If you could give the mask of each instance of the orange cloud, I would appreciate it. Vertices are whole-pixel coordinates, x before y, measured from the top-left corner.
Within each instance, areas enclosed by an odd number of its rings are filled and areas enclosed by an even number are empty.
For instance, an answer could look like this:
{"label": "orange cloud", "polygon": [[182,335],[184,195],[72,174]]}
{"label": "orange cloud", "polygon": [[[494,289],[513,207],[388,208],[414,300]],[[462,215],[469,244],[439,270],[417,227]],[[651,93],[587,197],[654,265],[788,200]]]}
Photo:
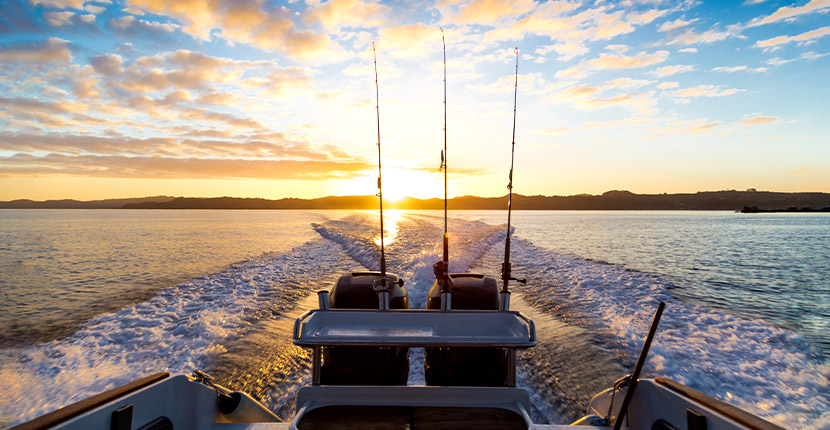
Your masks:
{"label": "orange cloud", "polygon": [[619,69],[638,68],[647,66],[662,62],[668,57],[669,52],[663,50],[650,54],[642,52],[634,56],[628,56],[621,54],[603,54],[598,58],[586,62],[587,65],[595,69]]}
{"label": "orange cloud", "polygon": [[763,48],[766,50],[774,50],[778,49],[783,45],[793,42],[804,43],[810,43],[819,38],[830,35],[830,26],[824,27],[810,31],[794,36],[779,36],[769,39],[761,41],[757,41],[755,45],[757,47]]}
{"label": "orange cloud", "polygon": [[808,168],[801,168],[799,169],[794,170],[790,171],[787,171],[786,174],[791,175],[797,175],[807,173],[811,170]]}
{"label": "orange cloud", "polygon": [[182,24],[182,31],[204,40],[210,40],[212,29],[219,29],[221,37],[234,42],[245,43],[267,50],[274,50],[294,59],[302,61],[334,61],[343,59],[345,54],[342,48],[326,34],[296,28],[292,20],[292,13],[285,7],[267,6],[263,0],[238,1],[184,0],[171,1],[163,0],[129,0],[129,6],[143,9],[155,14],[171,16]]}
{"label": "orange cloud", "polygon": [[325,180],[357,177],[373,167],[371,163],[345,161],[283,160],[221,159],[138,156],[110,156],[50,154],[40,157],[27,154],[18,154],[8,157],[0,157],[0,178],[60,175],[74,175],[90,177],[175,179],[190,179],[241,178],[311,180]]}
{"label": "orange cloud", "polygon": [[455,24],[494,24],[503,20],[523,15],[531,11],[536,7],[536,3],[531,0],[474,0],[468,2],[462,3],[454,13],[450,13],[446,21]]}
{"label": "orange cloud", "polygon": [[86,0],[31,0],[31,3],[35,5],[43,5],[61,9],[67,8],[82,9],[83,5]]}
{"label": "orange cloud", "polygon": [[749,23],[749,26],[758,26],[777,22],[782,20],[789,21],[794,20],[801,15],[823,11],[830,7],[830,0],[811,0],[810,2],[802,6],[794,7],[785,6],[780,8],[775,12],[769,16],[756,18]]}
{"label": "orange cloud", "polygon": [[390,12],[390,7],[375,3],[365,2],[361,0],[330,0],[320,5],[312,7],[305,18],[306,22],[318,22],[324,27],[328,29],[338,29],[342,27],[376,27],[381,25],[388,21],[383,17]]}
{"label": "orange cloud", "polygon": [[379,39],[378,47],[383,49],[385,53],[393,57],[400,58],[410,58],[414,56],[422,56],[435,51],[435,49],[426,49],[427,45],[437,46],[436,44],[440,42],[441,34],[438,28],[421,24],[415,24],[382,28],[379,32]]}
{"label": "orange cloud", "polygon": [[770,116],[763,116],[759,115],[754,117],[741,120],[740,123],[743,125],[755,125],[768,124],[773,123],[779,121],[779,118]]}

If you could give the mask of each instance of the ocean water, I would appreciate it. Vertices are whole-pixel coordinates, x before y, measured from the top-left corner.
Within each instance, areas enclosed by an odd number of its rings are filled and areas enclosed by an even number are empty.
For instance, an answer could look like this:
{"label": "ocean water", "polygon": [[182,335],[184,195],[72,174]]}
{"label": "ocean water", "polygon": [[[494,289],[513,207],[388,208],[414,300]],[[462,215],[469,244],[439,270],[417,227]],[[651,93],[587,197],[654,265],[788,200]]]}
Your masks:
{"label": "ocean water", "polygon": [[[217,377],[223,385],[251,393],[285,418],[292,416],[295,391],[309,381],[310,354],[289,341],[295,316],[317,305],[315,291],[330,287],[342,272],[377,268],[379,254],[377,213],[354,211],[212,211],[0,210],[0,396],[0,427],[22,421],[157,371],[184,373],[200,368]],[[513,307],[533,317],[539,334],[538,346],[521,354],[519,382],[532,393],[535,420],[566,423],[581,415],[590,397],[632,369],[658,301],[668,305],[645,371],[646,376],[667,376],[789,428],[830,429],[830,329],[830,216],[823,214],[737,214],[718,212],[518,212],[514,213],[513,267],[515,276],[528,278],[528,284],[514,287]],[[387,258],[390,270],[405,278],[413,306],[422,307],[433,279],[432,264],[440,258],[443,219],[437,211],[387,212]],[[497,274],[503,255],[505,212],[462,211],[450,213],[451,271]],[[423,383],[422,351],[413,350],[410,384]]]}

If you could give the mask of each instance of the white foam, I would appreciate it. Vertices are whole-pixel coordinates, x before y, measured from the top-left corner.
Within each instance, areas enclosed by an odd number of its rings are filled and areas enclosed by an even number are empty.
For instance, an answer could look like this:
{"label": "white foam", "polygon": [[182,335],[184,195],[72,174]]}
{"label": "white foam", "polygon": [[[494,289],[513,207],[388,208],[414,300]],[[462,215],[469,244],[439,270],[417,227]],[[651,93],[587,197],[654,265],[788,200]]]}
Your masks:
{"label": "white foam", "polygon": [[7,350],[0,353],[0,379],[5,386],[0,395],[0,422],[20,422],[125,383],[156,372],[186,373],[207,367],[213,355],[223,352],[223,342],[230,337],[243,335],[255,321],[290,308],[297,299],[305,297],[323,285],[321,281],[331,277],[326,268],[342,265],[343,253],[334,251],[326,240],[316,240],[283,255],[270,255],[233,265],[226,270],[163,290],[150,300],[110,313],[98,315],[71,337],[24,349]]}
{"label": "white foam", "polygon": [[514,246],[515,269],[529,278],[528,286],[518,288],[528,302],[564,315],[567,320],[598,333],[605,343],[620,354],[622,362],[632,369],[659,301],[667,302],[667,306],[645,371],[646,375],[665,376],[735,405],[788,428],[827,428],[830,405],[828,394],[830,368],[804,338],[790,331],[774,327],[762,321],[751,321],[676,300],[669,291],[670,284],[653,275],[625,269],[619,266],[554,253],[518,239]]}

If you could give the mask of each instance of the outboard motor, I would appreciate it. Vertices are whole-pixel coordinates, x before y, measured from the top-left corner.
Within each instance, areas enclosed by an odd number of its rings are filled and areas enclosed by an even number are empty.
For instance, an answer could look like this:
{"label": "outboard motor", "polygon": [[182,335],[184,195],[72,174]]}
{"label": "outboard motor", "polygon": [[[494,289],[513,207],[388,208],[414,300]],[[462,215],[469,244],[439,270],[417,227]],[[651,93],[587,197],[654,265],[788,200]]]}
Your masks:
{"label": "outboard motor", "polygon": [[[425,348],[425,377],[427,385],[458,386],[508,386],[508,352],[504,348],[449,347]],[[449,274],[453,310],[499,310],[499,293],[496,279],[479,274]],[[427,309],[441,310],[441,287],[439,278],[430,289],[427,301]]]}
{"label": "outboard motor", "polygon": [[[399,347],[337,346],[339,347],[324,347],[320,379],[322,385],[406,385],[409,372],[409,348]],[[378,293],[374,289],[374,284],[381,276],[381,272],[356,272],[341,276],[329,294],[329,309],[378,309],[379,305]],[[408,293],[403,285],[404,283],[397,275],[387,273],[387,280],[390,294],[389,301],[389,309],[409,309]]]}

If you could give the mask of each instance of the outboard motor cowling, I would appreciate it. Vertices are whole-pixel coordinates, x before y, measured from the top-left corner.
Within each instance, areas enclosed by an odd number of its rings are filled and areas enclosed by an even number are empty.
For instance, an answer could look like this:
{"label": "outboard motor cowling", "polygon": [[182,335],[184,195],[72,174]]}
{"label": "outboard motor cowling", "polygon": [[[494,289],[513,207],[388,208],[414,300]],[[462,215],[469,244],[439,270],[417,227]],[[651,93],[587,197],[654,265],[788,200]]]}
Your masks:
{"label": "outboard motor cowling", "polygon": [[[425,378],[427,385],[458,386],[508,386],[508,351],[502,348],[448,347],[425,348]],[[495,278],[477,274],[449,274],[451,284],[449,290],[452,295],[452,310],[499,310],[499,294],[497,282]],[[427,301],[427,309],[441,310],[441,285],[439,277],[430,290]]]}
{"label": "outboard motor cowling", "polygon": [[[321,367],[320,382],[324,385],[406,385],[409,372],[409,347],[384,347],[338,346],[338,347],[323,347],[323,362]],[[378,293],[374,289],[374,284],[381,277],[381,272],[356,272],[341,276],[329,294],[329,309],[378,309],[379,305]],[[390,297],[390,309],[409,309],[408,295],[403,282],[397,275],[387,273]]]}

